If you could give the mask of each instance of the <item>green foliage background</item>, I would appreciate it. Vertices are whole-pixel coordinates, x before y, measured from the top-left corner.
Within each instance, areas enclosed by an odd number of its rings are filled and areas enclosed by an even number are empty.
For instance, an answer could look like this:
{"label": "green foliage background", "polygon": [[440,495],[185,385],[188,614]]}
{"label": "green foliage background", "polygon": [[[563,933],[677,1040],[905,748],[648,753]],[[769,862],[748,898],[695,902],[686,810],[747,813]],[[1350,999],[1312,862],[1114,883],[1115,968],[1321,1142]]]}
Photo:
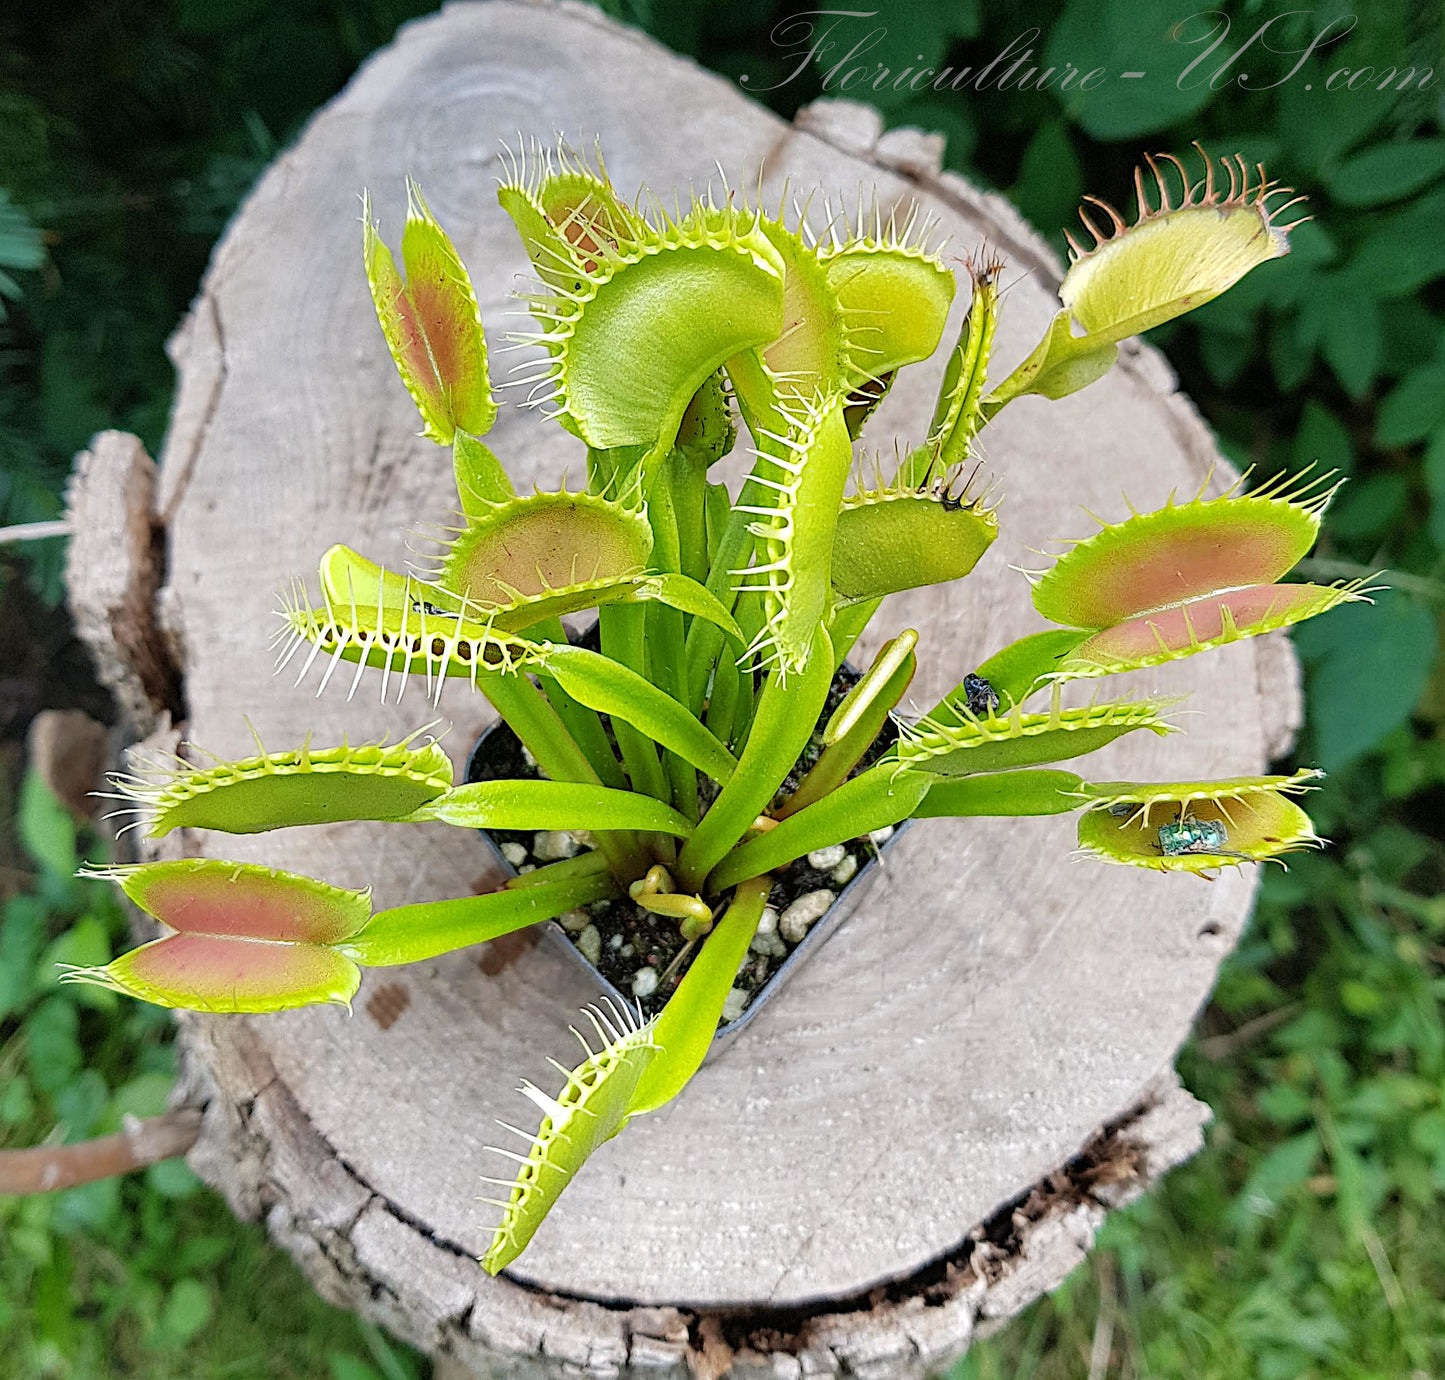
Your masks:
{"label": "green foliage background", "polygon": [[[1156,74],[1087,93],[863,91],[889,122],[946,131],[949,165],[1004,192],[1058,244],[1083,190],[1127,205],[1132,167],[1144,150],[1239,152],[1310,195],[1314,221],[1295,232],[1293,253],[1157,338],[1232,458],[1263,475],[1319,460],[1352,476],[1306,569],[1316,579],[1390,570],[1375,609],[1347,607],[1299,631],[1310,715],[1298,756],[1332,772],[1312,811],[1334,848],[1268,874],[1260,908],[1182,1062],[1186,1082],[1216,1110],[1207,1150],[1143,1203],[1111,1219],[1088,1266],[956,1368],[965,1377],[1403,1377],[1445,1373],[1445,691],[1438,658],[1445,560],[1445,83],[1327,91],[1324,77],[1342,67],[1445,69],[1440,7],[1377,0],[1354,11],[1334,0],[1288,19],[1284,3],[1224,0],[1232,33],[1181,88],[1171,78],[1207,48],[1168,41],[1194,0],[879,0],[877,18],[851,20],[831,61],[799,67],[798,32],[777,26],[811,6],[767,0],[614,0],[605,7],[748,86],[786,115],[823,92],[825,71],[863,34],[884,27],[865,64],[982,66],[1032,27],[1045,62]],[[56,0],[0,13],[0,525],[55,516],[72,454],[100,427],[126,427],[159,446],[173,383],[162,345],[194,293],[212,242],[256,175],[399,22],[432,6],[411,0]],[[28,1200],[0,1200],[0,1351],[14,1376],[419,1377],[425,1363],[301,1288],[293,1268],[174,1162],[133,1178]],[[98,990],[54,985],[53,961],[104,962],[124,930],[108,891],[69,878],[87,842],[34,781],[21,785],[17,737],[36,706],[94,701],[55,609],[61,542],[0,549],[0,631],[8,709],[0,715],[8,826],[0,856],[0,1146],[83,1138],[160,1107],[174,1070],[164,1018]],[[1310,36],[1356,24],[1284,81]],[[1208,78],[1265,23],[1270,28],[1211,85]]]}

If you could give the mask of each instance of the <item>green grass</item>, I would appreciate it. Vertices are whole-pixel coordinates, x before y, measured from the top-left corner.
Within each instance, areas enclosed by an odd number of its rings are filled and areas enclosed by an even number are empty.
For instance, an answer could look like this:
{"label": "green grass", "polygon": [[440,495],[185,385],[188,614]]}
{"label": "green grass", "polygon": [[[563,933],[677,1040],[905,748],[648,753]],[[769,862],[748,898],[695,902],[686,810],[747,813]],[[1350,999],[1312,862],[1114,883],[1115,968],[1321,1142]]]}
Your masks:
{"label": "green grass", "polygon": [[[1438,654],[1445,581],[1445,111],[1439,89],[1331,94],[1304,74],[1278,81],[1336,8],[1282,22],[1249,51],[1250,85],[1105,84],[1087,98],[1016,90],[957,94],[875,93],[887,122],[945,130],[949,165],[1008,194],[1057,244],[1084,189],[1128,205],[1131,169],[1144,150],[1243,152],[1310,195],[1315,220],[1294,234],[1295,252],[1157,338],[1232,459],[1267,475],[1319,460],[1352,478],[1327,521],[1312,579],[1388,570],[1394,589],[1373,608],[1347,607],[1300,631],[1310,718],[1296,757],[1332,773],[1310,807],[1333,848],[1269,873],[1261,906],[1180,1064],[1187,1084],[1215,1110],[1206,1150],[1137,1205],[1110,1218],[1091,1262],[956,1368],[964,1377],[1404,1377],[1445,1375],[1445,690]],[[53,516],[72,452],[99,426],[125,426],[158,445],[172,390],[161,344],[190,301],[212,242],[250,181],[372,49],[427,0],[63,0],[0,13],[0,430],[0,523]],[[313,1377],[407,1380],[425,1363],[312,1296],[289,1262],[174,1163],[126,1181],[0,1205],[0,1349],[10,1377]],[[125,935],[109,893],[68,878],[78,843],[42,793],[30,788],[0,843],[0,1146],[100,1134],[126,1110],[159,1109],[173,1074],[166,1020],[95,989],[54,987],[53,960],[101,962]],[[872,62],[983,65],[1032,24],[1045,60],[1144,68],[1189,60],[1159,36],[1190,8],[1160,0],[1020,0],[1006,7],[955,1],[892,7]],[[86,699],[44,599],[57,599],[60,542],[21,560],[0,551],[0,637],[14,689],[0,718],[12,761],[27,706]],[[607,7],[755,90],[782,82],[798,62],[770,38],[786,7],[777,1],[612,0]],[[1313,69],[1409,62],[1445,69],[1440,9],[1376,0]],[[823,90],[823,69],[810,67],[766,97],[784,116]],[[1225,0],[1239,43],[1264,20],[1258,5]]]}
{"label": "green grass", "polygon": [[159,1167],[123,1186],[10,1201],[0,1215],[8,1248],[0,1272],[0,1339],[14,1380],[46,1376],[143,1376],[150,1380],[310,1380],[330,1374],[338,1380],[417,1380],[426,1367],[374,1328],[323,1303],[292,1264],[268,1244],[260,1227],[235,1222],[223,1202],[173,1166]]}

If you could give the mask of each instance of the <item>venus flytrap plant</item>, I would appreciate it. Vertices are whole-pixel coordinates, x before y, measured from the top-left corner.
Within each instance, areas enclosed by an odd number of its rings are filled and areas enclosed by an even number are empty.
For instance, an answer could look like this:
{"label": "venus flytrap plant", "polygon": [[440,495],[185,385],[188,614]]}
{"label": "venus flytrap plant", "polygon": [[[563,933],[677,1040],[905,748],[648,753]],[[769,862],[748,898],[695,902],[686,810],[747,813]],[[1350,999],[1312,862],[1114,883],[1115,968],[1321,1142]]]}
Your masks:
{"label": "venus flytrap plant", "polygon": [[127,897],[171,932],[131,951],[101,968],[70,967],[61,980],[91,982],[159,1005],[215,1012],[265,1012],[329,1002],[348,1006],[360,983],[359,967],[410,963],[496,937],[609,894],[614,885],[603,868],[528,888],[372,912],[369,891],[346,890],[306,877],[257,866],[210,859],[187,859],[106,869],[94,874],[117,881]]}
{"label": "venus flytrap plant", "polygon": [[[1116,359],[1118,342],[1180,315],[1217,297],[1255,267],[1289,252],[1288,229],[1277,218],[1304,197],[1289,198],[1292,190],[1268,179],[1261,164],[1251,171],[1241,157],[1221,159],[1218,166],[1228,180],[1227,193],[1217,175],[1215,161],[1196,144],[1203,166],[1203,178],[1193,182],[1185,165],[1172,155],[1145,158],[1154,183],[1152,201],[1143,167],[1135,170],[1137,217],[1131,226],[1108,204],[1091,196],[1078,214],[1093,243],[1086,249],[1070,234],[1071,264],[1059,289],[1063,308],[1039,345],[982,403],[986,418],[1017,396],[1030,392],[1056,399],[1102,377]],[[1167,160],[1177,170],[1182,186],[1176,193],[1159,165]],[[1286,198],[1271,208],[1274,197]]]}
{"label": "venus flytrap plant", "polygon": [[[855,460],[855,444],[897,372],[938,348],[956,283],[922,223],[859,213],[854,232],[824,203],[824,232],[731,192],[674,206],[620,198],[604,169],[565,148],[511,160],[500,193],[534,268],[519,385],[586,449],[586,488],[519,495],[482,438],[494,418],[486,342],[461,257],[411,185],[400,275],[366,209],[364,257],[382,331],[430,439],[452,449],[459,514],[432,562],[394,572],[343,546],[321,555],[318,604],[298,585],[283,596],[279,665],[321,670],[319,694],[345,664],[350,695],[370,670],[397,700],[417,674],[433,703],[449,681],[487,696],[537,768],[459,785],[434,741],[259,753],[241,761],[151,762],[116,786],[153,836],[184,826],[239,833],[345,819],[573,834],[594,847],[515,877],[494,893],[372,912],[367,895],[251,866],[209,861],[145,864],[113,875],[170,933],[101,969],[68,973],[163,1004],[255,1011],[352,998],[362,966],[414,961],[548,919],[625,911],[658,939],[636,1010],[593,1009],[594,1044],[555,1097],[524,1084],[543,1124],[503,1157],[519,1162],[485,1266],[495,1273],[517,1256],[593,1149],[678,1093],[700,1065],[756,938],[778,959],[788,944],[758,925],[775,887],[808,858],[843,857],[858,838],[914,818],[1079,814],[1079,850],[1107,862],[1204,875],[1320,843],[1293,796],[1315,774],[1172,783],[1095,782],[1062,767],[1130,733],[1169,734],[1172,702],[1150,697],[1065,706],[1061,684],[1160,664],[1309,618],[1367,591],[1285,582],[1314,541],[1334,488],[1326,476],[1233,487],[1104,525],[1031,576],[1035,609],[1051,625],[995,652],[917,721],[895,717],[918,664],[920,631],[899,630],[840,700],[837,669],[889,593],[966,577],[998,535],[993,491],[975,457],[978,435],[1003,406],[1026,394],[1058,398],[1103,375],[1123,338],[1191,309],[1290,247],[1271,183],[1227,162],[1228,191],[1207,156],[1202,179],[1175,191],[1157,161],[1132,226],[1111,210],[1063,279],[1061,309],[1039,347],[997,386],[988,383],[1002,265],[985,251],[967,265],[973,293],[927,430],[888,467]],[[734,408],[751,441],[751,466],[736,496],[708,474],[736,443]],[[600,651],[570,642],[558,618],[596,609]]]}
{"label": "venus flytrap plant", "polygon": [[1178,506],[1173,499],[1157,513],[1137,514],[1078,542],[1047,571],[1036,574],[1034,606],[1046,618],[1086,629],[1083,639],[1065,655],[1053,676],[1059,679],[1105,675],[1152,666],[1245,637],[1283,628],[1366,595],[1363,581],[1328,587],[1278,583],[1314,544],[1325,509],[1339,486],[1327,475],[1282,478],[1250,493],[1241,492],[1246,476],[1219,497],[1205,500],[1202,489],[1191,502]]}
{"label": "venus flytrap plant", "polygon": [[1101,783],[1079,788],[1091,803],[1078,828],[1080,849],[1086,855],[1154,870],[1185,870],[1202,874],[1217,868],[1223,860],[1238,862],[1274,859],[1289,852],[1322,844],[1304,811],[1287,796],[1307,790],[1320,773],[1306,768],[1290,777],[1259,777],[1210,782],[1152,783]]}
{"label": "venus flytrap plant", "polygon": [[608,1002],[606,1011],[600,1005],[584,1008],[602,1048],[594,1052],[586,1038],[572,1027],[588,1056],[573,1070],[555,1065],[566,1081],[555,1099],[525,1079],[517,1089],[543,1113],[542,1124],[535,1135],[503,1122],[499,1123],[531,1147],[525,1156],[501,1147],[488,1147],[491,1153],[520,1163],[521,1168],[505,1180],[482,1175],[482,1181],[510,1191],[508,1199],[483,1196],[478,1200],[503,1208],[503,1218],[494,1230],[492,1243],[480,1263],[493,1275],[517,1257],[528,1244],[550,1208],[593,1151],[625,1128],[640,1084],[659,1052],[653,1024],[640,1022],[631,1012]]}
{"label": "venus flytrap plant", "polygon": [[112,797],[127,806],[107,817],[130,816],[125,828],[147,827],[149,837],[160,838],[177,828],[214,828],[239,835],[273,829],[278,807],[293,824],[405,818],[451,789],[453,774],[450,760],[435,738],[413,748],[412,743],[427,731],[425,727],[394,744],[380,743],[312,750],[309,741],[294,751],[268,754],[257,735],[257,756],[230,762],[192,744],[189,751],[211,761],[207,767],[176,756],[131,752],[134,772],[114,775]]}

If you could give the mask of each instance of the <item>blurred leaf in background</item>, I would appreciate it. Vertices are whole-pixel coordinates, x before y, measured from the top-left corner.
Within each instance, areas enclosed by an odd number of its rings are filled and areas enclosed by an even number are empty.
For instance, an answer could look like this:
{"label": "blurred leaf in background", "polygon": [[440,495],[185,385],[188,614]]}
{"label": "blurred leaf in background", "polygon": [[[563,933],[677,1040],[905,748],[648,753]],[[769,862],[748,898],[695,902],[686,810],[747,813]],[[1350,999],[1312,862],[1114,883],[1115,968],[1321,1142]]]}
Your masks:
{"label": "blurred leaf in background", "polygon": [[32,271],[40,268],[46,259],[42,236],[24,211],[12,202],[9,192],[0,187],[0,324],[6,320],[6,299],[18,299],[21,294],[20,284],[10,275],[15,271]]}
{"label": "blurred leaf in background", "polygon": [[[0,526],[55,517],[72,456],[102,427],[134,431],[156,454],[168,414],[173,377],[163,346],[192,300],[213,244],[251,183],[318,105],[339,91],[359,61],[391,36],[400,22],[435,7],[426,0],[377,0],[340,4],[309,0],[278,6],[259,0],[59,0],[42,6],[13,5],[0,8],[0,301],[9,310],[0,328]],[[31,574],[48,601],[58,600],[59,543],[51,542]]]}

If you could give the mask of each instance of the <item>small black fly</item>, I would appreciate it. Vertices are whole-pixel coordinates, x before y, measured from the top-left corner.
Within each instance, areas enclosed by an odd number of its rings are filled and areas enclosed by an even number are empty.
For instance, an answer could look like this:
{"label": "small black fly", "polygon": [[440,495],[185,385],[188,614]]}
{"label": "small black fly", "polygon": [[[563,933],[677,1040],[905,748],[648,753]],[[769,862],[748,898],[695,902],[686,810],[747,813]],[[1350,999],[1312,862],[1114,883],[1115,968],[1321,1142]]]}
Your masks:
{"label": "small black fly", "polygon": [[412,609],[427,615],[451,618],[461,618],[457,611],[444,609],[424,600],[412,599]]}
{"label": "small black fly", "polygon": [[966,707],[969,713],[980,718],[988,717],[998,709],[1000,702],[999,696],[987,679],[973,673],[964,676],[963,687]]}

